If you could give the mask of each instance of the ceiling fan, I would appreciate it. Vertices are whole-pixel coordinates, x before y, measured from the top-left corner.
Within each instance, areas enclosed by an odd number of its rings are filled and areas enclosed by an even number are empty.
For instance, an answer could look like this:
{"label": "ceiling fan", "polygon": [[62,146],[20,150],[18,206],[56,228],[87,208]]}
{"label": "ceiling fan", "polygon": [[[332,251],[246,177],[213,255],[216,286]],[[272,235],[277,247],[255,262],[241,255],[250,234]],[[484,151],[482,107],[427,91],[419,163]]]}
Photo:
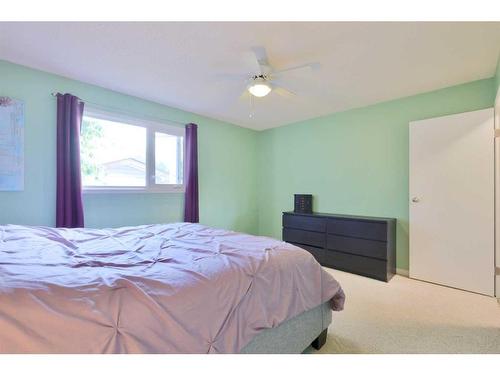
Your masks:
{"label": "ceiling fan", "polygon": [[246,86],[245,90],[239,98],[253,97],[262,98],[273,92],[281,96],[289,98],[297,94],[283,86],[283,82],[286,74],[294,71],[305,70],[319,70],[320,64],[316,62],[289,67],[282,69],[275,69],[269,64],[267,54],[264,47],[251,47],[252,52],[249,58],[249,62],[252,67],[252,71],[247,75],[236,75],[228,76],[232,79],[242,79]]}

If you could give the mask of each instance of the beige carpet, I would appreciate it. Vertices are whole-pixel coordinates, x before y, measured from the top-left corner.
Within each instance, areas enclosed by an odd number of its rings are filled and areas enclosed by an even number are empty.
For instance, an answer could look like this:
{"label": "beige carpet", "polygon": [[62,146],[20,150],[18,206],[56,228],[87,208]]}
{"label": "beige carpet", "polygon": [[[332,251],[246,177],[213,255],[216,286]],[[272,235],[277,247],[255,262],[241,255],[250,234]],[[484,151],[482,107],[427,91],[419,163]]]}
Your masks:
{"label": "beige carpet", "polygon": [[311,348],[306,351],[326,354],[335,353],[500,353],[500,304],[493,298],[415,280],[396,275],[388,284],[367,278],[334,270],[327,269],[340,283],[346,292],[346,302],[344,311],[333,314],[333,322],[329,329],[327,342],[319,352]]}

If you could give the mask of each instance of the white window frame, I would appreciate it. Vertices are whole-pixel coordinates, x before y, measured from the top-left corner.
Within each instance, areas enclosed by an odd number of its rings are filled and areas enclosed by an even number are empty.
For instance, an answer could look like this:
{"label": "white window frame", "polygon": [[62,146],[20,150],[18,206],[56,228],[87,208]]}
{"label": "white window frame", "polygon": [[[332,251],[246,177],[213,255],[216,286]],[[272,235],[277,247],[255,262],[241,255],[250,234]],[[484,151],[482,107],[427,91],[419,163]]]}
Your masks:
{"label": "white window frame", "polygon": [[[91,117],[141,127],[146,129],[146,182],[144,187],[130,186],[82,186],[83,193],[179,193],[184,193],[184,184],[156,184],[155,175],[155,133],[162,133],[177,136],[181,136],[184,141],[185,131],[183,127],[166,122],[160,122],[148,120],[130,116],[125,114],[113,112],[86,104],[83,115],[85,117]],[[183,147],[183,163],[185,159],[185,147]]]}

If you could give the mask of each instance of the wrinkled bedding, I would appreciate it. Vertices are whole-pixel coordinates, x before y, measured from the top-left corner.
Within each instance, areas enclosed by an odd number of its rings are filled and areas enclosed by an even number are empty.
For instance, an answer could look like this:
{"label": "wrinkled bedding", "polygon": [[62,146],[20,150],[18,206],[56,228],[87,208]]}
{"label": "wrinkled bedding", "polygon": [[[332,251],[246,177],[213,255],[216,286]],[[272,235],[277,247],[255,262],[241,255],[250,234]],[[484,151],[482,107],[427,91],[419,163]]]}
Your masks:
{"label": "wrinkled bedding", "polygon": [[256,334],[329,300],[333,310],[343,309],[344,294],[339,284],[304,250],[281,241],[187,223],[176,223],[105,229],[61,229],[12,225],[0,226],[0,353],[238,353]]}

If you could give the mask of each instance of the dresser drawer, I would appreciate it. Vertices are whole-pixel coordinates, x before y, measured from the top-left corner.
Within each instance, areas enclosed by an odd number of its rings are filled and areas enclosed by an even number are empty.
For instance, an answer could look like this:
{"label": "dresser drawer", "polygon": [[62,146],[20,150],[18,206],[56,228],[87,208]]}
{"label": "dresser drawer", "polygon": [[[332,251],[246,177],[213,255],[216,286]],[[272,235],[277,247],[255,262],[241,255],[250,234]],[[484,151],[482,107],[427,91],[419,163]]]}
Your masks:
{"label": "dresser drawer", "polygon": [[383,281],[388,281],[387,262],[382,260],[334,251],[328,251],[325,256],[324,265],[332,268],[365,276],[377,279]]}
{"label": "dresser drawer", "polygon": [[325,251],[324,249],[306,245],[302,244],[292,243],[292,244],[301,248],[307,251],[312,254],[317,261],[322,265],[325,259]]}
{"label": "dresser drawer", "polygon": [[283,215],[283,227],[290,228],[306,230],[311,231],[322,232],[326,231],[326,218],[321,218],[309,216],[291,215]]}
{"label": "dresser drawer", "polygon": [[387,243],[385,242],[349,237],[328,234],[327,239],[327,249],[331,250],[335,250],[347,253],[378,258],[383,260],[387,260]]}
{"label": "dresser drawer", "polygon": [[325,233],[322,233],[289,228],[283,228],[283,241],[307,245],[324,248],[325,246]]}
{"label": "dresser drawer", "polygon": [[333,234],[374,240],[385,241],[387,240],[387,224],[383,222],[373,222],[344,219],[338,219],[328,218],[327,231],[329,234]]}

